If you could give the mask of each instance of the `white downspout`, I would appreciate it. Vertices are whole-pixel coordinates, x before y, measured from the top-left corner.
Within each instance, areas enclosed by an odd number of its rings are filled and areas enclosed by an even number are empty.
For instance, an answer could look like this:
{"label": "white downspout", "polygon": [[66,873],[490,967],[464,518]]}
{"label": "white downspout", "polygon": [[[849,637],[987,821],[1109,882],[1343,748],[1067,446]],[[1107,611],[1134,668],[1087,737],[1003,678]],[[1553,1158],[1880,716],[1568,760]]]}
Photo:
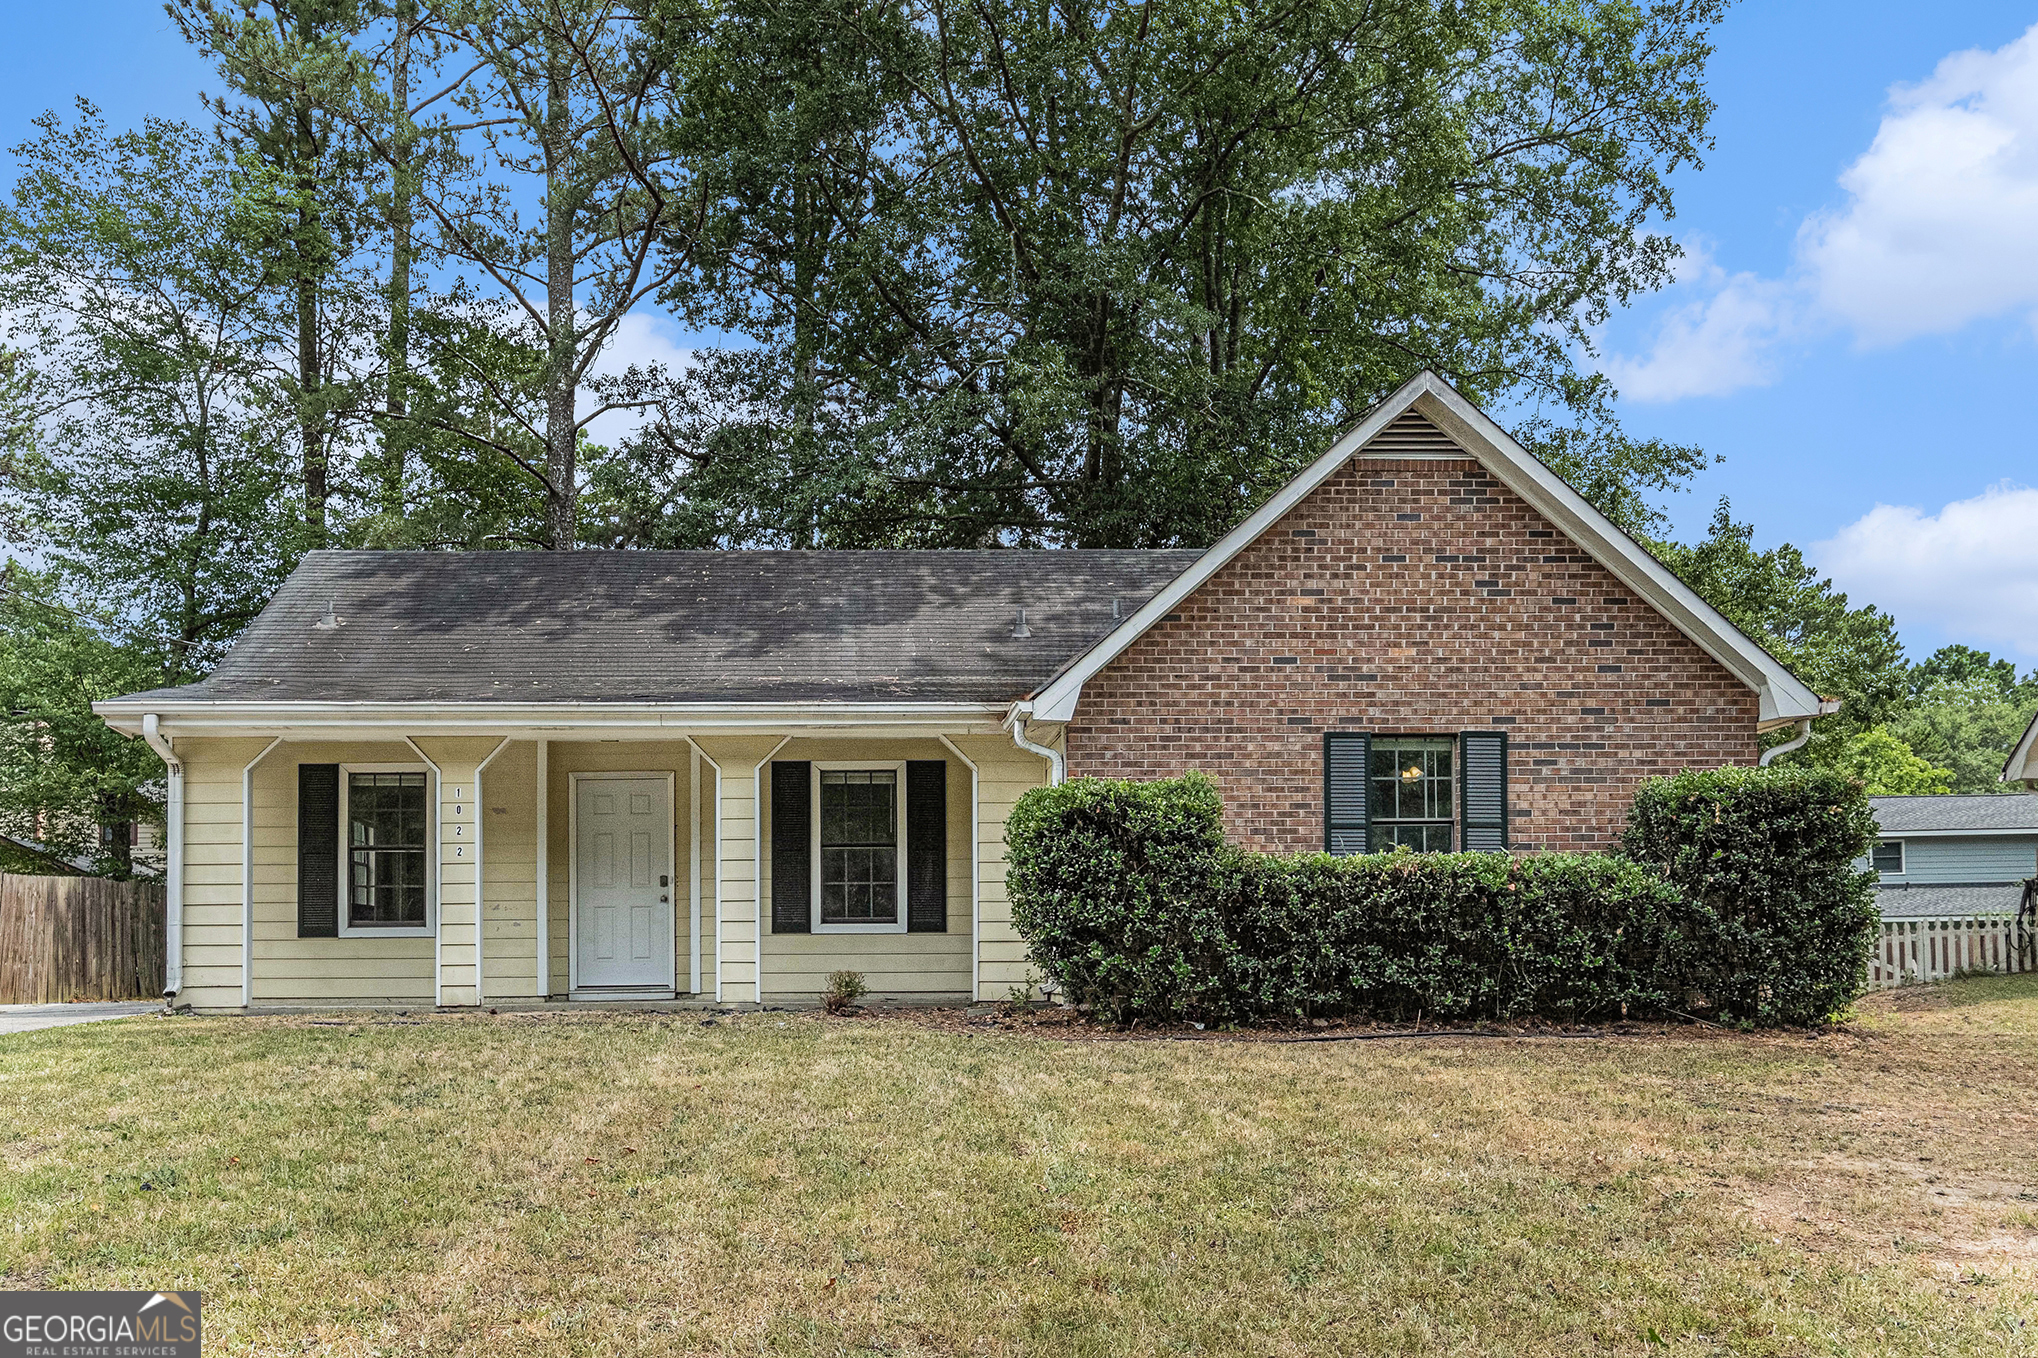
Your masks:
{"label": "white downspout", "polygon": [[1050,765],[1050,786],[1060,786],[1065,780],[1065,767],[1062,753],[1050,747],[1033,742],[1027,736],[1027,716],[1016,706],[1007,718],[1007,726],[1017,747],[1046,759]]}
{"label": "white downspout", "polygon": [[252,776],[255,769],[285,738],[279,734],[252,760],[244,766],[241,783],[242,799],[241,811],[242,853],[241,1004],[244,1009],[252,1004],[252,955],[254,896],[252,880],[253,862],[252,833]]}
{"label": "white downspout", "polygon": [[184,766],[174,753],[169,739],[160,733],[158,715],[150,712],[142,717],[142,733],[145,740],[166,764],[166,931],[165,935],[166,967],[164,994],[173,1001],[181,988],[182,957],[184,826]]}
{"label": "white downspout", "polygon": [[1794,739],[1766,750],[1761,755],[1758,762],[1758,767],[1768,767],[1779,756],[1800,748],[1806,744],[1811,734],[1811,718],[1800,718],[1795,722],[1799,733]]}

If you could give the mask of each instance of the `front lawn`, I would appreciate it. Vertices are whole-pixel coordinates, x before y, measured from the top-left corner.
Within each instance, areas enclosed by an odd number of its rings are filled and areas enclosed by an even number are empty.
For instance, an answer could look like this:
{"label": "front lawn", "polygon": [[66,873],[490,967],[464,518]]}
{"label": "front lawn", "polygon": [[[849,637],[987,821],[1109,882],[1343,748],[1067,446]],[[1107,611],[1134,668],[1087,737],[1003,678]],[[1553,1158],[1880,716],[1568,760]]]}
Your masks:
{"label": "front lawn", "polygon": [[1322,1043],[1076,1042],[768,1012],[703,1026],[697,1016],[550,1015],[333,1019],[140,1019],[0,1038],[0,1287],[201,1287],[211,1353],[712,1354],[1706,1354],[2038,1354],[2038,983],[2023,977],[1876,998],[1846,1032],[1815,1038],[1684,1029],[1631,1038]]}

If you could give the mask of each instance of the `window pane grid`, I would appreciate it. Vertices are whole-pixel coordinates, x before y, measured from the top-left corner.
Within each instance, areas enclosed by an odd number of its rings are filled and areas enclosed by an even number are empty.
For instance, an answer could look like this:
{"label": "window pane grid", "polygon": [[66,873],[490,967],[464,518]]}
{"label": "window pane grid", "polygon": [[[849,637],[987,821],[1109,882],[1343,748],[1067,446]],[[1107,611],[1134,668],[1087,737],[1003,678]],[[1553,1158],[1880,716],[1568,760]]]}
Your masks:
{"label": "window pane grid", "polygon": [[1455,821],[1454,741],[1448,738],[1374,739],[1368,766],[1369,833],[1368,849],[1377,853],[1402,845],[1421,852],[1450,852],[1453,847]]}
{"label": "window pane grid", "polygon": [[823,770],[820,774],[820,828],[821,923],[828,924],[890,925],[898,921],[898,776],[896,770]]}
{"label": "window pane grid", "polygon": [[348,915],[350,927],[402,926],[421,927],[426,924],[426,856],[427,818],[425,774],[424,773],[350,773],[348,781]]}

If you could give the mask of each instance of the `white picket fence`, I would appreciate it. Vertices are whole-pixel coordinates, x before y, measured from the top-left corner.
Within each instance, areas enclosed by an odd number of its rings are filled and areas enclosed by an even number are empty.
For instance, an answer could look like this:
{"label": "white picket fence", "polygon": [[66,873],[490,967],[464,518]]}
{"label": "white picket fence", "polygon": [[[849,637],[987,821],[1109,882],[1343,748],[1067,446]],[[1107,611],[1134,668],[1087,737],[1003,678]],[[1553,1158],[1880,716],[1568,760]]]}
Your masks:
{"label": "white picket fence", "polygon": [[1998,914],[1937,917],[1898,917],[1882,919],[1880,940],[1870,964],[1869,982],[1873,988],[1943,980],[1968,972],[2020,973],[2038,971],[2038,938],[2028,925],[2020,926],[2016,912]]}

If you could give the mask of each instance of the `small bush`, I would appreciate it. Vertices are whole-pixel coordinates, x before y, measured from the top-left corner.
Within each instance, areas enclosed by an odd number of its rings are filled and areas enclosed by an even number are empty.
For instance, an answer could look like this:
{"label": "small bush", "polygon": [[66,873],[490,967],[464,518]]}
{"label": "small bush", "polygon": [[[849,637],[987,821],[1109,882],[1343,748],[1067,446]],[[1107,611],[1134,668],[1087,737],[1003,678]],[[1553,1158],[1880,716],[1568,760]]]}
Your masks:
{"label": "small bush", "polygon": [[1690,771],[1646,782],[1636,796],[1622,847],[1627,855],[1660,871],[1681,890],[1685,911],[1666,938],[1663,968],[1691,999],[1737,1021],[1758,1025],[1818,1023],[1843,1010],[1861,994],[1878,925],[1872,873],[1854,870],[1854,861],[1867,854],[1878,830],[1860,784],[1829,770],[1801,766]]}
{"label": "small bush", "polygon": [[1858,787],[1812,770],[1731,770],[1655,781],[1637,799],[1627,854],[1385,854],[1349,858],[1252,854],[1225,844],[1217,789],[1201,774],[1148,783],[1085,779],[1025,793],[1008,824],[1013,917],[1037,964],[1073,1000],[1107,1019],[1263,1023],[1332,1016],[1585,1019],[1704,1006],[1738,1022],[1814,1023],[1858,996],[1876,918],[1866,877],[1850,868],[1874,830]]}
{"label": "small bush", "polygon": [[859,972],[852,970],[838,970],[828,975],[828,988],[824,995],[823,1003],[826,1013],[840,1014],[855,1006],[856,1002],[869,992],[865,977]]}

